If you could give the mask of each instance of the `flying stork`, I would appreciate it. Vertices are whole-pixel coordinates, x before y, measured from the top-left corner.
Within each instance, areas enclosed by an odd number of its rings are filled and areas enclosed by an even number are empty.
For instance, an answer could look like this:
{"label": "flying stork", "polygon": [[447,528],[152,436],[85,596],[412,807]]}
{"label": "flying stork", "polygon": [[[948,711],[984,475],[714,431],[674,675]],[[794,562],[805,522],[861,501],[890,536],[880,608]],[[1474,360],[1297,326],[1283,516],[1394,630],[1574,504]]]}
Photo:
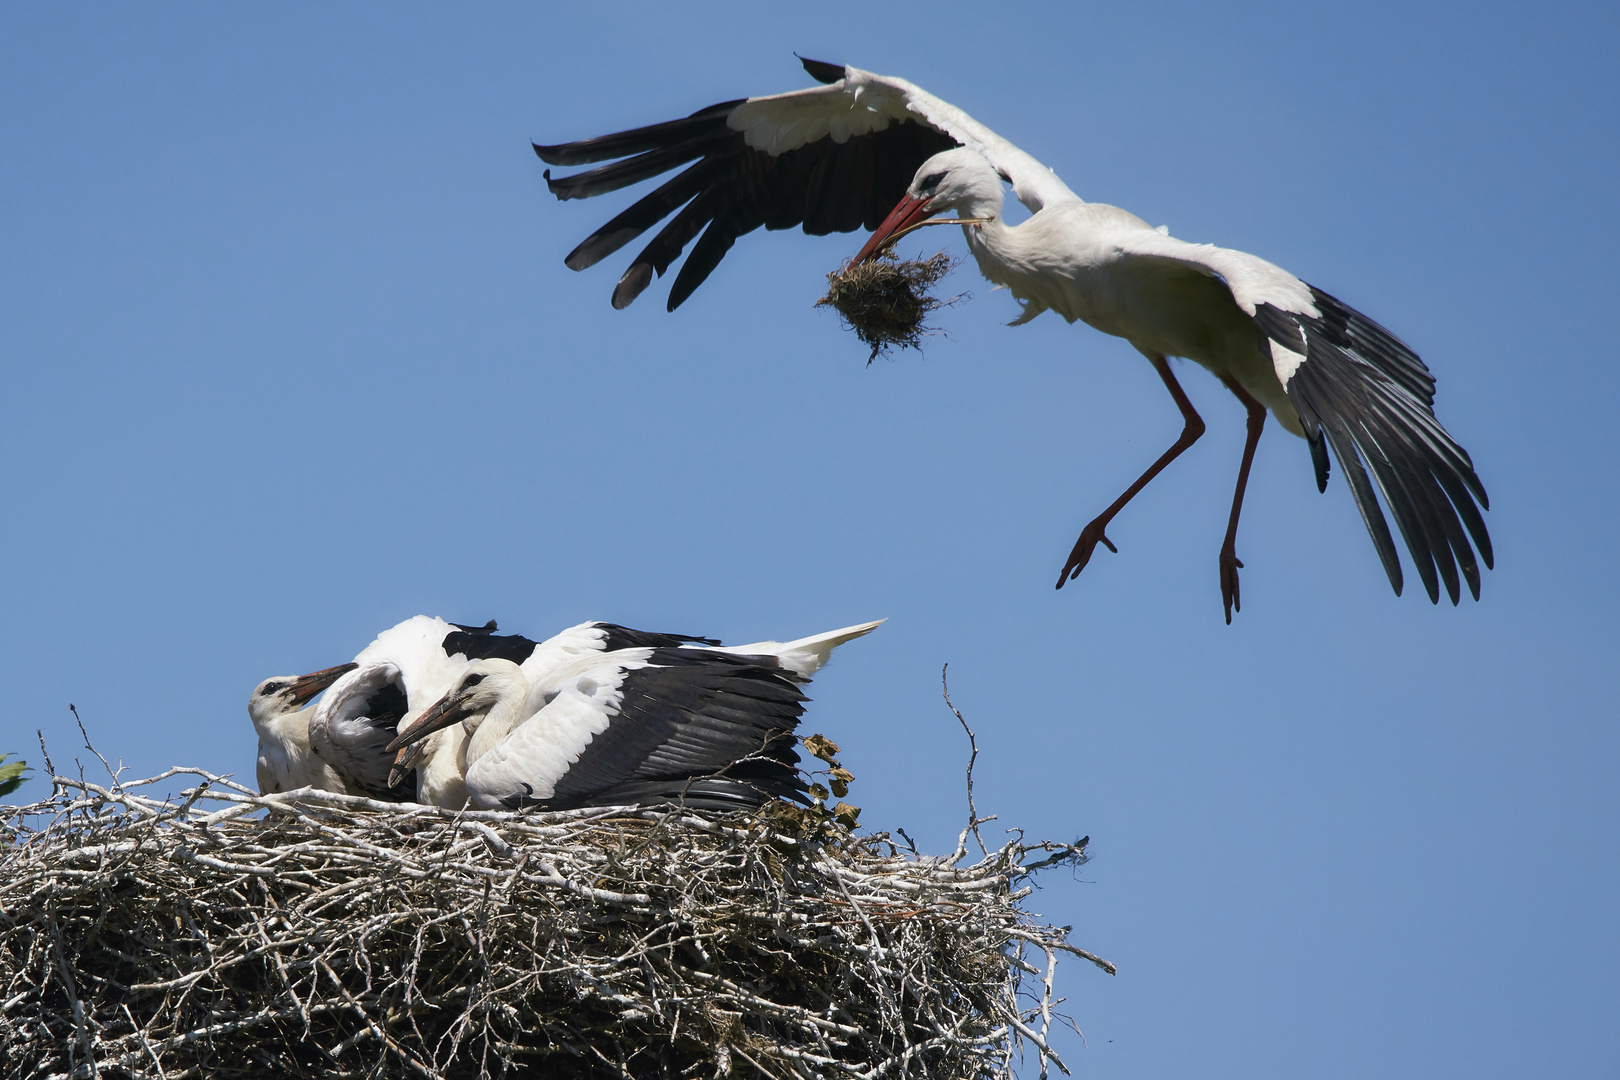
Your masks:
{"label": "flying stork", "polygon": [[878,621],[782,643],[766,642],[731,648],[691,641],[667,644],[650,643],[579,654],[544,668],[498,656],[470,663],[450,692],[402,729],[387,749],[400,750],[434,733],[459,728],[467,732],[465,787],[474,807],[490,809],[537,805],[547,808],[675,802],[708,810],[757,807],[770,797],[803,798],[792,735],[806,700],[799,688],[826,662],[835,647],[877,628]]}
{"label": "flying stork", "polygon": [[305,707],[307,702],[354,668],[354,664],[346,664],[299,676],[272,677],[259,683],[250,695],[249,715],[260,740],[256,772],[260,793],[268,795],[305,787],[344,793],[346,789],[340,776],[318,756],[312,753],[309,738],[309,723],[315,707]]}
{"label": "flying stork", "polygon": [[[871,258],[900,232],[954,209],[983,276],[1008,288],[1022,306],[1019,325],[1049,310],[1130,342],[1149,359],[1184,419],[1181,435],[1135,482],[1083,529],[1058,577],[1057,588],[1079,575],[1099,542],[1117,552],[1105,529],[1128,501],[1206,429],[1168,364],[1172,355],[1191,359],[1213,372],[1247,409],[1247,435],[1218,567],[1226,622],[1240,606],[1236,534],[1246,483],[1268,409],[1285,429],[1308,440],[1319,490],[1326,490],[1331,444],[1396,595],[1404,585],[1400,561],[1373,486],[1383,495],[1432,603],[1442,581],[1454,606],[1459,600],[1459,571],[1476,601],[1481,587],[1477,558],[1490,568],[1493,549],[1480,511],[1489,502],[1468,455],[1433,416],[1434,378],[1416,354],[1389,331],[1347,305],[1267,261],[1239,251],[1178,240],[1122,209],[1082,201],[1048,168],[956,108],[902,79],[805,59],[805,71],[824,85],[782,94],[723,102],[679,119],[615,134],[533,149],[548,165],[597,167],[547,180],[551,192],[564,201],[604,194],[691,164],[598,229],[565,258],[566,266],[583,271],[670,216],[621,277],[611,296],[614,308],[625,308],[697,238],[668,293],[672,312],[704,281],[739,236],[762,226],[820,235],[864,227],[875,231],[858,258]],[[1002,221],[1005,183],[1032,214],[1017,226]]]}

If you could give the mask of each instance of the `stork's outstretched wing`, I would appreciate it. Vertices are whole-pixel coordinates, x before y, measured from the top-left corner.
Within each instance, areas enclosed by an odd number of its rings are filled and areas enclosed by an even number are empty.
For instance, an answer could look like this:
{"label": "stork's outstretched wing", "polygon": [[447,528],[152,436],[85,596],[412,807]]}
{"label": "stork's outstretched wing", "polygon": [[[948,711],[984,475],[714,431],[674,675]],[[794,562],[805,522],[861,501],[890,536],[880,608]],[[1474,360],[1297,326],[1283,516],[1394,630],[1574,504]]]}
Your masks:
{"label": "stork's outstretched wing", "polygon": [[1474,545],[1487,568],[1494,564],[1491,542],[1480,511],[1489,501],[1467,453],[1440,424],[1433,411],[1434,378],[1414,351],[1388,330],[1335,298],[1261,258],[1238,251],[1155,236],[1134,239],[1121,257],[1163,260],[1224,281],[1238,304],[1269,342],[1276,374],[1297,413],[1312,451],[1319,488],[1325,489],[1329,467],[1327,447],[1331,443],[1394,590],[1402,592],[1402,570],[1393,540],[1374,491],[1374,482],[1388,505],[1431,600],[1437,602],[1442,581],[1454,605],[1460,598],[1459,572],[1477,601],[1481,589]]}
{"label": "stork's outstretched wing", "polygon": [[601,227],[568,255],[564,263],[576,271],[592,266],[667,218],[671,218],[623,274],[611,297],[614,308],[625,308],[697,238],[671,289],[667,308],[673,312],[707,278],[739,236],[756,229],[802,229],[812,235],[876,228],[905,192],[917,168],[933,154],[962,144],[980,151],[1012,184],[1018,198],[1034,211],[1054,199],[1075,197],[1050,170],[955,107],[904,80],[805,59],[805,71],[826,85],[783,94],[729,101],[702,109],[686,118],[576,142],[533,147],[542,160],[557,167],[609,163],[565,177],[546,176],[550,190],[561,199],[588,198],[648,180],[682,166],[687,167]]}

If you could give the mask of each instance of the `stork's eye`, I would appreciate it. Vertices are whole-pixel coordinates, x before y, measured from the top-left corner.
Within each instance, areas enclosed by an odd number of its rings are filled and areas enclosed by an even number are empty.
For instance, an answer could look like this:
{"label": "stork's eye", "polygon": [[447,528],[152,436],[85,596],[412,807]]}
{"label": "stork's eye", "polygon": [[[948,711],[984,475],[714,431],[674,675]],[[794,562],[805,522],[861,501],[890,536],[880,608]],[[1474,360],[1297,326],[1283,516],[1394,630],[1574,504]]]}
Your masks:
{"label": "stork's eye", "polygon": [[463,683],[464,688],[475,686],[482,682],[486,678],[485,674],[480,673],[468,676]]}
{"label": "stork's eye", "polygon": [[269,696],[278,693],[287,688],[289,684],[285,682],[272,682],[267,684],[260,690],[260,696]]}
{"label": "stork's eye", "polygon": [[947,174],[942,171],[930,175],[924,178],[918,186],[920,192],[931,193],[936,190]]}

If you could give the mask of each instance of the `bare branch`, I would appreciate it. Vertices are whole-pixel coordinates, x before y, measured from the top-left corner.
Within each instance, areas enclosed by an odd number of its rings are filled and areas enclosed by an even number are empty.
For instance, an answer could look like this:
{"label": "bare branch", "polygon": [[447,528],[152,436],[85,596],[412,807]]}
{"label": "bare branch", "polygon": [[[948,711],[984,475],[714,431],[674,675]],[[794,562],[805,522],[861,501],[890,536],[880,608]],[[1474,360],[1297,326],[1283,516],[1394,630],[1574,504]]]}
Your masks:
{"label": "bare branch", "polygon": [[990,819],[978,817],[974,797],[973,770],[978,754],[975,734],[967,723],[959,710],[955,707],[950,698],[947,679],[948,663],[942,665],[942,692],[945,703],[958,720],[970,741],[970,757],[966,769],[966,788],[969,811],[969,827],[981,849],[981,853],[987,856],[988,850],[979,832],[978,825]]}

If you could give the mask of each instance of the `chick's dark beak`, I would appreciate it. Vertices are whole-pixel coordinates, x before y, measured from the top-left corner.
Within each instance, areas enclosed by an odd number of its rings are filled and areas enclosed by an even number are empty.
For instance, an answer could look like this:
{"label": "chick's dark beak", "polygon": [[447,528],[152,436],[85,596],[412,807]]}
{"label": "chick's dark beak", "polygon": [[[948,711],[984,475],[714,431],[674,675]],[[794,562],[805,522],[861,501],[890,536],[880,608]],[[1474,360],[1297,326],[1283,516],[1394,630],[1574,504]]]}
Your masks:
{"label": "chick's dark beak", "polygon": [[460,721],[469,711],[464,706],[464,699],[453,689],[418,717],[408,728],[401,730],[384,750],[394,752],[420,740],[433,732],[450,726]]}
{"label": "chick's dark beak", "polygon": [[401,748],[397,753],[390,772],[387,783],[390,788],[397,787],[420,762],[424,755],[426,742],[417,742]]}
{"label": "chick's dark beak", "polygon": [[302,705],[335,682],[343,675],[356,669],[358,665],[352,662],[301,676],[294,680],[289,688],[292,692],[292,698],[295,704]]}

